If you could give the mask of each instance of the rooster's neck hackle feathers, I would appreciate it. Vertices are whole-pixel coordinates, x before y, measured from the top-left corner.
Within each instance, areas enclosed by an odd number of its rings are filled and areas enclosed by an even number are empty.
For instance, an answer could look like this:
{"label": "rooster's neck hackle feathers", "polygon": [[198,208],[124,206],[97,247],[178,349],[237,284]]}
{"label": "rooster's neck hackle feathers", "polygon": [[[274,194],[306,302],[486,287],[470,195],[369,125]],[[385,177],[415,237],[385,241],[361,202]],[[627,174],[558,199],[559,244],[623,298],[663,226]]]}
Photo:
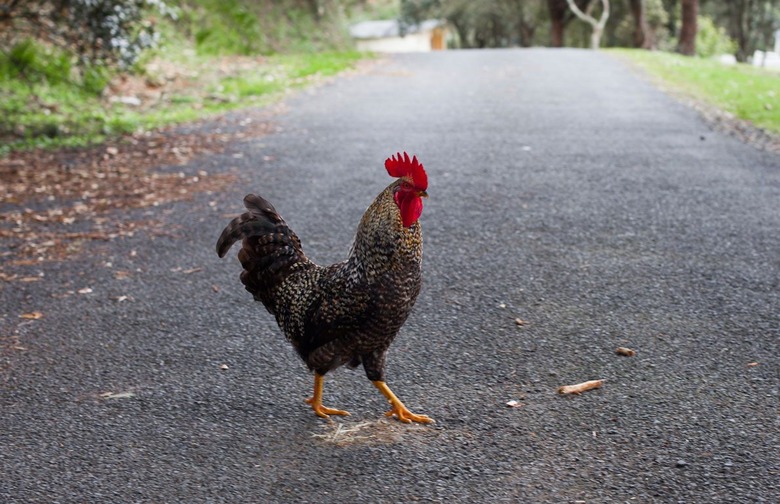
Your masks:
{"label": "rooster's neck hackle feathers", "polygon": [[420,263],[422,258],[422,229],[419,221],[412,223],[409,227],[405,226],[396,201],[396,196],[402,181],[396,180],[377,196],[363,215],[357,230],[353,247],[349,261],[359,263],[362,270],[371,277],[379,275],[403,262]]}

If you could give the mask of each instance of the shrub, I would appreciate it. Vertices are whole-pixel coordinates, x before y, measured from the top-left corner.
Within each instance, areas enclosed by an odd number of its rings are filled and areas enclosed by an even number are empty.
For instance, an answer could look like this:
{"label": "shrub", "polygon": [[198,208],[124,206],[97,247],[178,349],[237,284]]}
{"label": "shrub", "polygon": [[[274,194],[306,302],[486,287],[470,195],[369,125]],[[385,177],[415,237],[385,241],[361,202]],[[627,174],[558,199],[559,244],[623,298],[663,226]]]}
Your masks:
{"label": "shrub", "polygon": [[26,39],[35,39],[48,45],[58,47],[75,55],[80,69],[97,65],[127,69],[135,62],[143,50],[157,44],[158,38],[152,23],[146,20],[145,14],[149,8],[168,16],[175,16],[175,11],[167,7],[163,0],[28,0],[7,3],[0,14],[3,29],[0,34],[0,50],[8,54],[15,48],[23,50]]}
{"label": "shrub", "polygon": [[0,79],[7,80],[20,78],[29,82],[45,82],[51,84],[58,84],[67,80],[71,72],[72,66],[71,59],[67,54],[60,51],[48,49],[30,39],[26,39],[17,43],[5,53],[0,53]]}
{"label": "shrub", "polygon": [[718,56],[724,54],[735,54],[737,47],[736,43],[728,36],[726,31],[723,27],[717,26],[711,18],[707,16],[698,16],[697,21],[698,29],[696,39],[696,52],[699,57],[709,57]]}

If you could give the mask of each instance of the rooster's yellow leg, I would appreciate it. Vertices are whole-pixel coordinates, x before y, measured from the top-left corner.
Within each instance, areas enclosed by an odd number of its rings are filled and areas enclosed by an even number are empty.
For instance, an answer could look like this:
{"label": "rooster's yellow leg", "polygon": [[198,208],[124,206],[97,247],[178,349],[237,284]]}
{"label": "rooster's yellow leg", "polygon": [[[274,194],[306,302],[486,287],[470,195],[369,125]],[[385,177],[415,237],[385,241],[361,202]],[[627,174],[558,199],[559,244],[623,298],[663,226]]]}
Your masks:
{"label": "rooster's yellow leg", "polygon": [[331,415],[349,415],[349,412],[341,410],[329,408],[322,405],[322,396],[324,376],[315,372],[314,392],[312,397],[304,400],[313,407],[312,408],[317,415],[323,418],[327,418]]}
{"label": "rooster's yellow leg", "polygon": [[389,388],[385,382],[381,381],[371,381],[376,387],[392,405],[392,410],[386,413],[386,416],[394,416],[400,421],[406,423],[414,422],[423,423],[434,423],[433,419],[425,415],[418,415],[411,412],[406,407]]}

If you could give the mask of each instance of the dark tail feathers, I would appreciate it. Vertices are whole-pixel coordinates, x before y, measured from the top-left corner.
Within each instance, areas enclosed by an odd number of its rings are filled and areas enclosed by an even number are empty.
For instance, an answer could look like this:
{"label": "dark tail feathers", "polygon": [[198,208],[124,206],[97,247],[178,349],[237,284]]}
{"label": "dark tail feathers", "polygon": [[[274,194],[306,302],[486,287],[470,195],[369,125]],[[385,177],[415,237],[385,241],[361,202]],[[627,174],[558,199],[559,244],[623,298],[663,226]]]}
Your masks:
{"label": "dark tail feathers", "polygon": [[285,279],[292,267],[301,262],[309,262],[302,250],[299,238],[287,225],[270,202],[259,196],[250,193],[244,199],[244,204],[248,211],[232,220],[223,231],[216,244],[217,254],[222,258],[236,241],[243,240],[242,248],[237,256],[244,269],[241,275],[241,280],[249,291],[270,310],[271,290]]}
{"label": "dark tail feathers", "polygon": [[232,220],[224,229],[216,244],[216,250],[219,257],[224,257],[235,242],[241,239],[275,232],[278,224],[287,227],[283,220],[271,203],[261,197],[249,193],[244,199],[244,205],[249,211]]}

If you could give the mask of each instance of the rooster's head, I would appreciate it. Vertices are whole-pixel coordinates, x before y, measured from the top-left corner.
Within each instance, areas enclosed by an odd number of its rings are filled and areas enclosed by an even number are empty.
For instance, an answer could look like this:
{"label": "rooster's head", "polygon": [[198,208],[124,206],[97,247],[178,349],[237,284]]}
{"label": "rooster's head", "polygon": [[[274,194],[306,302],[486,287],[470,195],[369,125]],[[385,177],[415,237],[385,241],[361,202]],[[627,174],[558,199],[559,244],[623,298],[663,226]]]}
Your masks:
{"label": "rooster's head", "polygon": [[390,176],[400,178],[400,183],[396,188],[394,195],[395,201],[399,208],[404,227],[411,227],[421,215],[423,207],[422,198],[427,198],[427,188],[428,184],[427,175],[422,165],[415,156],[410,159],[405,151],[403,155],[399,153],[385,160],[385,166]]}

